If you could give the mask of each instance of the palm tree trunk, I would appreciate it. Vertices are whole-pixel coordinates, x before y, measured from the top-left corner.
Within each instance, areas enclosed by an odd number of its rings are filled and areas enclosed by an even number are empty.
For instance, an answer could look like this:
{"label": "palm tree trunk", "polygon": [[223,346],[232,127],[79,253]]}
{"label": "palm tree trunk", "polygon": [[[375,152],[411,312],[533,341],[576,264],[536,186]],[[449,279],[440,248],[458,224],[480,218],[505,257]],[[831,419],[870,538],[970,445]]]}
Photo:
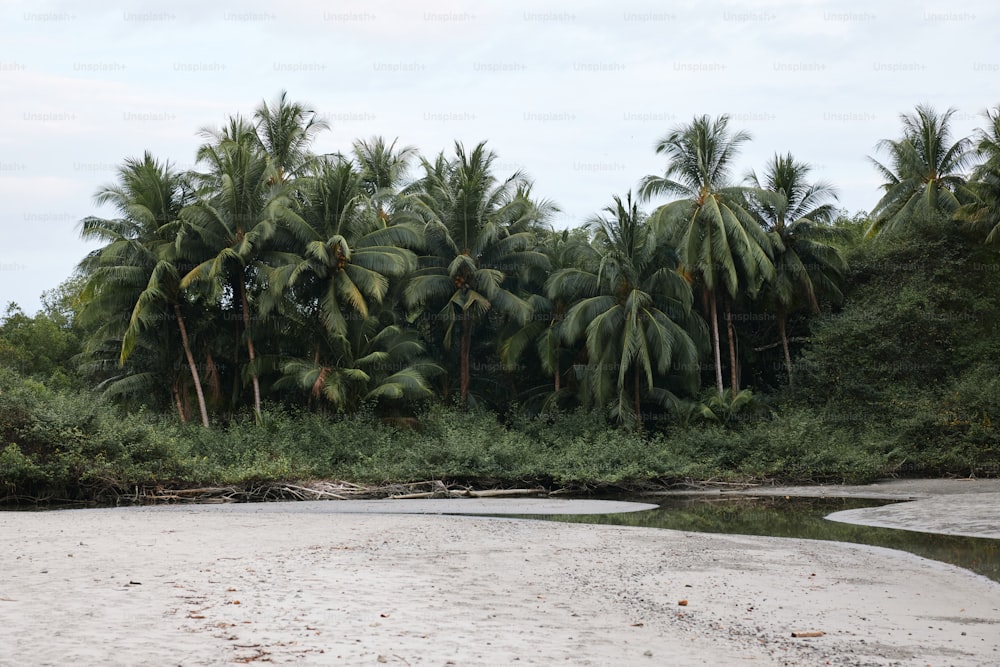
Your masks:
{"label": "palm tree trunk", "polygon": [[720,397],[721,397],[724,391],[722,378],[720,346],[716,296],[714,290],[708,290],[709,302],[710,318],[712,330],[712,339],[717,389]]}
{"label": "palm tree trunk", "polygon": [[782,344],[788,378],[789,387],[793,387],[793,376],[792,365],[789,348],[789,343],[786,330],[786,318],[784,309],[779,307],[777,311],[778,326]]}
{"label": "palm tree trunk", "polygon": [[737,393],[739,384],[738,375],[738,363],[735,346],[735,331],[732,321],[731,304],[729,299],[726,299],[725,310],[730,358],[731,383],[733,396]]}
{"label": "palm tree trunk", "polygon": [[239,371],[240,366],[239,355],[240,354],[241,336],[238,325],[234,321],[235,332],[232,359],[232,367],[234,370],[232,374],[232,382],[229,406],[229,416],[231,417],[233,413],[239,404],[241,393],[242,395],[241,375]]}
{"label": "palm tree trunk", "polygon": [[471,333],[472,329],[471,315],[463,314],[463,326],[461,346],[461,375],[460,379],[461,387],[461,401],[464,406],[467,402],[470,380]]}
{"label": "palm tree trunk", "polygon": [[[307,411],[312,413],[313,409],[313,405],[315,394],[315,392],[309,391],[307,399]],[[318,343],[314,349],[314,353],[313,362],[315,366],[319,366],[320,356],[320,351]]]}
{"label": "palm tree trunk", "polygon": [[190,369],[198,401],[203,426],[208,429],[210,425],[208,417],[206,404],[200,379],[200,375],[192,354],[190,347],[185,324],[180,311],[179,304],[175,303],[173,305],[179,329],[186,358]]}
{"label": "palm tree trunk", "polygon": [[633,372],[633,384],[634,402],[636,418],[636,430],[641,433],[643,429],[642,415],[641,411],[640,394],[640,385],[638,368],[635,368]]}
{"label": "palm tree trunk", "polygon": [[[556,394],[560,391],[561,387],[560,347],[560,345],[557,338],[556,340],[554,352],[555,371],[554,386]],[[555,316],[550,323],[550,327],[557,325],[564,317],[562,305],[557,303],[555,312]]]}
{"label": "palm tree trunk", "polygon": [[174,399],[176,408],[178,412],[179,418],[182,424],[187,422],[186,417],[181,400],[177,387],[177,382],[176,379],[172,387],[172,392]]}
{"label": "palm tree trunk", "polygon": [[244,330],[247,336],[247,345],[249,360],[251,367],[251,375],[254,394],[254,403],[255,413],[258,417],[261,413],[261,406],[259,382],[254,364],[255,360],[255,350],[253,342],[253,338],[250,332],[250,319],[244,272],[240,272],[242,277],[239,288],[241,301]]}

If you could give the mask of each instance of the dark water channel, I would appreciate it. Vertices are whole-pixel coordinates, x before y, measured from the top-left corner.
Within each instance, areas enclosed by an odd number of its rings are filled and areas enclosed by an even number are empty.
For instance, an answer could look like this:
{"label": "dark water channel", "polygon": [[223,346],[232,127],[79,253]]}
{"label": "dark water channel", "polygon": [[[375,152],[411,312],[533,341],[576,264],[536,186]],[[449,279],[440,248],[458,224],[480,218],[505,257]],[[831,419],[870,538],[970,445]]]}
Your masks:
{"label": "dark water channel", "polygon": [[832,498],[739,497],[717,498],[686,497],[682,499],[663,500],[644,498],[629,498],[634,501],[659,504],[658,510],[602,515],[551,515],[524,517],[565,522],[604,524],[671,529],[684,531],[786,537],[858,543],[907,551],[919,556],[956,565],[1000,582],[1000,540],[922,533],[911,531],[846,524],[824,519],[826,515],[837,511],[882,505],[882,501]]}

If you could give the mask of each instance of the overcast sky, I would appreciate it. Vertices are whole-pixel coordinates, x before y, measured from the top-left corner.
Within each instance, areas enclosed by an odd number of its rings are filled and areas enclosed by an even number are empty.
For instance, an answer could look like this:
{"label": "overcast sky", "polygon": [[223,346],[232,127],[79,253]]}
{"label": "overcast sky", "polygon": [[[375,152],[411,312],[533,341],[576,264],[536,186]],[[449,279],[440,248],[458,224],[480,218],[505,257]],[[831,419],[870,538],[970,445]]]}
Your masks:
{"label": "overcast sky", "polygon": [[504,174],[522,168],[536,181],[535,193],[562,206],[556,227],[575,225],[665,166],[653,147],[671,128],[701,114],[731,114],[733,128],[749,130],[753,138],[738,157],[739,174],[760,167],[774,152],[789,152],[814,166],[813,177],[835,183],[847,211],[869,210],[879,197],[878,178],[867,159],[879,139],[899,136],[899,115],[926,101],[940,110],[955,106],[954,131],[959,137],[982,125],[981,112],[1000,103],[1000,52],[996,48],[997,4],[986,0],[942,3],[782,1],[742,5],[705,2],[567,2],[415,0],[411,2],[201,2],[14,2],[3,0],[0,11],[0,306],[15,300],[30,314],[40,307],[40,294],[65,280],[90,247],[79,240],[78,221],[87,215],[112,215],[92,203],[95,190],[112,181],[122,159],[148,151],[183,168],[191,168],[200,127],[221,125],[230,114],[245,113],[286,89],[293,100],[308,103],[332,124],[313,146],[320,153],[347,150],[354,139],[382,135],[432,155],[460,140],[470,146],[487,139]]}

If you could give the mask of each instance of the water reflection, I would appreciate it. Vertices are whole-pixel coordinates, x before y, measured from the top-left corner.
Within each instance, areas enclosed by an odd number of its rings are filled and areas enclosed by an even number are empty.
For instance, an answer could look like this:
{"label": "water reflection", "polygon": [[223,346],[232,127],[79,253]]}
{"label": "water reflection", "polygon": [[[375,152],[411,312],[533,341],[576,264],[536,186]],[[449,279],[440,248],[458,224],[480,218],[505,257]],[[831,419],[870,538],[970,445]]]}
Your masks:
{"label": "water reflection", "polygon": [[646,498],[632,500],[658,503],[660,509],[642,512],[601,515],[554,515],[523,517],[555,521],[663,528],[683,531],[788,537],[858,543],[902,550],[927,558],[957,565],[1000,582],[1000,540],[920,533],[902,530],[852,525],[826,520],[825,516],[836,511],[883,505],[882,501],[852,499],[765,497],[671,499],[660,502]]}

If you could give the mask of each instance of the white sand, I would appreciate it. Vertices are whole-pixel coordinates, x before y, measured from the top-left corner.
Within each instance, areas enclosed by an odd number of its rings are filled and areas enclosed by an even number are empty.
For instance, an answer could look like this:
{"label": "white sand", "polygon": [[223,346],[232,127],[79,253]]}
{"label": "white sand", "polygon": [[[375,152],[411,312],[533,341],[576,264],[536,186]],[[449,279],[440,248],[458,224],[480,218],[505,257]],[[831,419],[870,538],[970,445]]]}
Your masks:
{"label": "white sand", "polygon": [[[685,533],[665,530],[463,517],[281,512],[273,505],[266,511],[217,511],[211,507],[0,513],[0,665],[205,665],[249,663],[389,665],[1000,665],[1000,585],[960,569],[894,551],[827,542]],[[792,639],[792,631],[824,631],[822,638]]]}

